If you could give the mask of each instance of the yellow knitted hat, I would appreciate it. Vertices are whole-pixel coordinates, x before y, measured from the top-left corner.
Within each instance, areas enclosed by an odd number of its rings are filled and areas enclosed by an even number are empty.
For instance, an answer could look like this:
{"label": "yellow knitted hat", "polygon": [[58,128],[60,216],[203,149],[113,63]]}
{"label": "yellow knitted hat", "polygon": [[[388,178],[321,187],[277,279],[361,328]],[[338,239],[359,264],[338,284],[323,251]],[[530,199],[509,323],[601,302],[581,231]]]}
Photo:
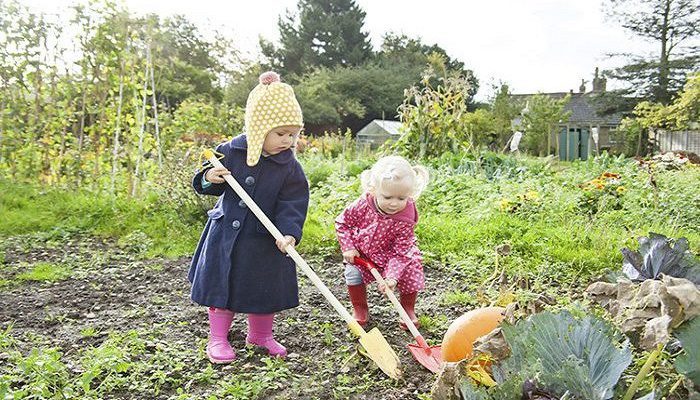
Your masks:
{"label": "yellow knitted hat", "polygon": [[270,71],[259,76],[259,83],[250,93],[247,100],[245,114],[245,129],[247,137],[247,164],[252,167],[258,163],[262,150],[264,140],[271,129],[282,126],[303,126],[303,118],[300,106],[290,85],[280,82],[280,76],[274,72]]}

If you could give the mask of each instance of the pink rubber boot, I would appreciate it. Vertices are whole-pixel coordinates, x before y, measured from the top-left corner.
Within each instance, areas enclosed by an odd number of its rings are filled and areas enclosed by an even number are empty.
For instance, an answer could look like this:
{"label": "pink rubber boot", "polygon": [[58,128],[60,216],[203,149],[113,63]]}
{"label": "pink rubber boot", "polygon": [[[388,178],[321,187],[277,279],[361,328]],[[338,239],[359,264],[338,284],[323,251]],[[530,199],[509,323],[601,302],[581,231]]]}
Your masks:
{"label": "pink rubber boot", "polygon": [[248,314],[248,321],[249,331],[246,338],[246,343],[264,347],[268,350],[269,355],[279,357],[285,357],[287,354],[286,348],[276,341],[273,336],[272,330],[274,314]]}
{"label": "pink rubber boot", "polygon": [[207,346],[207,356],[212,363],[219,364],[226,364],[231,362],[235,359],[236,355],[227,338],[228,334],[234,315],[232,311],[225,309],[209,307],[208,311],[210,326],[210,331],[209,340]]}

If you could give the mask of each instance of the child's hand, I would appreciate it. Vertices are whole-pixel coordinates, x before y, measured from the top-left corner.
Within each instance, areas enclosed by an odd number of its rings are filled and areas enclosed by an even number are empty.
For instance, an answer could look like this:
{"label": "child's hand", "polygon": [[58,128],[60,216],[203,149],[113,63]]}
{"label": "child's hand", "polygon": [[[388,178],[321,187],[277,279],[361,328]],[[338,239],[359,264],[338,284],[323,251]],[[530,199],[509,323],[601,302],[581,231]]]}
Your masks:
{"label": "child's hand", "polygon": [[285,235],[282,239],[276,240],[276,244],[279,249],[282,253],[287,253],[286,248],[286,247],[292,245],[290,246],[294,247],[296,243],[296,241],[294,237],[289,235]]}
{"label": "child's hand", "polygon": [[380,284],[378,286],[379,291],[385,294],[387,287],[392,291],[394,291],[397,284],[396,280],[389,278],[391,279],[385,279],[386,287],[384,285]]}
{"label": "child's hand", "polygon": [[217,184],[224,183],[225,179],[221,176],[226,175],[230,175],[230,171],[223,167],[215,167],[208,170],[205,174],[205,180],[209,182]]}
{"label": "child's hand", "polygon": [[348,250],[344,252],[343,253],[343,258],[345,262],[352,264],[354,264],[354,258],[356,257],[360,257],[360,256],[359,252],[355,249],[351,249],[353,250]]}

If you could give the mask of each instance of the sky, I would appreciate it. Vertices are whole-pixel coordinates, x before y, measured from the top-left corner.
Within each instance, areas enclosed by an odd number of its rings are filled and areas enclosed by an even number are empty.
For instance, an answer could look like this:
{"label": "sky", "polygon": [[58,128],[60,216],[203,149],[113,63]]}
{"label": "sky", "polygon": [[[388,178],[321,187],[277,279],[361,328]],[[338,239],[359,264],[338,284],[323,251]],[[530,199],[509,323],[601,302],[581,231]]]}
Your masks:
{"label": "sky", "polygon": [[[604,15],[602,0],[478,0],[449,1],[445,0],[355,0],[366,13],[364,31],[368,33],[374,47],[378,50],[384,34],[391,32],[421,39],[426,45],[436,44],[446,50],[449,56],[464,62],[467,68],[472,69],[479,80],[481,86],[475,99],[483,101],[493,94],[493,84],[508,83],[513,93],[522,93],[578,91],[582,79],[586,80],[587,90],[591,89],[594,68],[604,69],[622,65],[625,58],[607,56],[612,53],[654,54],[658,52],[656,46],[633,36]],[[226,33],[247,59],[259,58],[258,36],[274,41],[279,37],[277,23],[279,15],[297,11],[297,0],[188,0],[123,0],[130,11],[136,14],[154,13],[164,16],[182,14],[206,31],[216,28]],[[53,13],[65,13],[74,0],[19,0],[33,10]],[[608,88],[616,88],[616,82],[608,82]]]}

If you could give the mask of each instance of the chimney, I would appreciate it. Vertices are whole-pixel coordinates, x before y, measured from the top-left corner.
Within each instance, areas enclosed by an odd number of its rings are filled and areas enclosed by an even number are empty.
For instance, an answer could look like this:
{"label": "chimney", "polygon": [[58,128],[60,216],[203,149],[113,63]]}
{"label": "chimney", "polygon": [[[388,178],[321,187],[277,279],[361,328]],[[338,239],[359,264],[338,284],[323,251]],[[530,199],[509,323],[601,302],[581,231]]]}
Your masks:
{"label": "chimney", "polygon": [[599,76],[599,68],[597,67],[596,66],[593,81],[593,87],[592,91],[595,93],[602,93],[606,91],[606,85],[607,79]]}
{"label": "chimney", "polygon": [[585,93],[586,88],[585,83],[586,83],[584,79],[581,79],[581,85],[579,87],[579,92],[581,93]]}

